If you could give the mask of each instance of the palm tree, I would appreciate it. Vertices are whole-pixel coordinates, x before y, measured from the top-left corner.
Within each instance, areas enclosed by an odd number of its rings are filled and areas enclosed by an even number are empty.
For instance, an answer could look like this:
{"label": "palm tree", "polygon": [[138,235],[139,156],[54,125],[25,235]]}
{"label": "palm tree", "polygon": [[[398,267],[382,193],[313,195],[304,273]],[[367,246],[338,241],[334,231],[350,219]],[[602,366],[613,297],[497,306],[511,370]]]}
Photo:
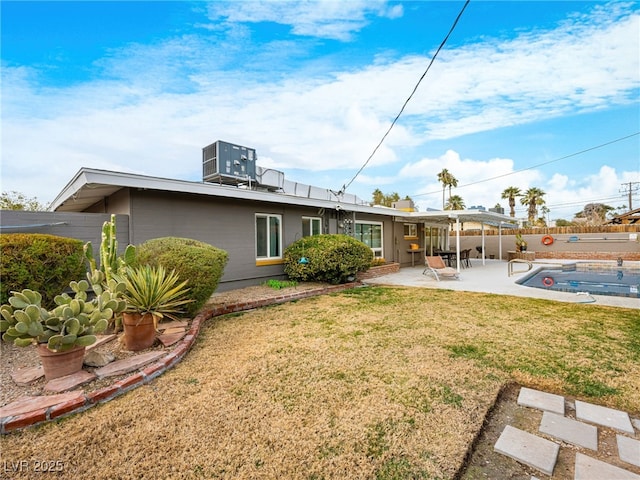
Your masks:
{"label": "palm tree", "polygon": [[546,194],[544,191],[536,187],[531,187],[525,191],[521,198],[521,203],[524,205],[528,205],[528,221],[530,225],[534,225],[537,215],[538,210],[538,206],[544,205],[545,201],[542,197]]}
{"label": "palm tree", "polygon": [[451,188],[453,187],[457,187],[458,185],[458,180],[452,175],[450,175],[448,184],[449,192],[449,201],[451,201],[451,196],[452,198],[451,192]]}
{"label": "palm tree", "polygon": [[515,211],[516,197],[522,196],[522,194],[519,188],[511,186],[506,188],[502,193],[501,196],[502,199],[508,199],[510,210],[510,216],[515,218]]}
{"label": "palm tree", "polygon": [[445,210],[462,210],[465,208],[465,204],[463,199],[458,195],[452,195],[454,196],[450,196],[448,201],[445,207]]}
{"label": "palm tree", "polygon": [[449,187],[449,197],[451,197],[451,186],[458,186],[458,181],[447,169],[443,169],[437,176],[438,180],[442,183],[443,187],[443,209],[445,209],[445,191],[446,187]]}

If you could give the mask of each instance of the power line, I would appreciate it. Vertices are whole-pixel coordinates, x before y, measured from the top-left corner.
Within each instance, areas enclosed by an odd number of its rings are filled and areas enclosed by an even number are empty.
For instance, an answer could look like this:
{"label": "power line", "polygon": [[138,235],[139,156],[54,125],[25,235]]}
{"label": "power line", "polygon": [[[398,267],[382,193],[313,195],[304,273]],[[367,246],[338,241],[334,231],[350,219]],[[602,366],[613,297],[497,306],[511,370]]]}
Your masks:
{"label": "power line", "polygon": [[444,46],[455,28],[470,0],[466,0],[466,1],[446,36],[437,49],[427,67],[413,89],[411,93],[405,101],[401,109],[392,122],[380,141],[367,159],[350,181],[346,183],[338,193],[340,194],[344,194],[346,190],[360,174],[368,164],[391,131],[400,117],[408,103],[416,92],[420,84],[430,69],[440,51]]}
{"label": "power line", "polygon": [[[552,163],[567,159],[576,156],[625,140],[635,136],[640,135],[640,132],[636,132],[629,135],[591,147],[582,150],[568,155],[544,162],[511,172],[491,177],[457,186],[457,188],[462,188],[490,181],[512,175],[519,173]],[[439,191],[430,192],[419,194],[411,195],[412,199],[414,197],[423,196],[442,193],[440,189]]]}

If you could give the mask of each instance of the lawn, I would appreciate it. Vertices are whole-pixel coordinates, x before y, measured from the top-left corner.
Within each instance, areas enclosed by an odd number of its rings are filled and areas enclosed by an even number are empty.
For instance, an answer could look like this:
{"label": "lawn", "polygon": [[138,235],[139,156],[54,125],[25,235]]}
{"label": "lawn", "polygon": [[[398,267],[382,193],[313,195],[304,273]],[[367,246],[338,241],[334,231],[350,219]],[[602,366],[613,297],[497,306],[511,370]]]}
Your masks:
{"label": "lawn", "polygon": [[[640,414],[640,318],[636,310],[455,291],[408,288],[366,287],[208,320],[192,350],[178,366],[152,382],[110,402],[61,421],[0,438],[3,464],[22,460],[59,461],[65,466],[60,478],[118,479],[213,478],[246,479],[399,479],[408,478],[445,479],[454,478],[501,387],[510,381]],[[11,478],[32,478],[27,471]]]}

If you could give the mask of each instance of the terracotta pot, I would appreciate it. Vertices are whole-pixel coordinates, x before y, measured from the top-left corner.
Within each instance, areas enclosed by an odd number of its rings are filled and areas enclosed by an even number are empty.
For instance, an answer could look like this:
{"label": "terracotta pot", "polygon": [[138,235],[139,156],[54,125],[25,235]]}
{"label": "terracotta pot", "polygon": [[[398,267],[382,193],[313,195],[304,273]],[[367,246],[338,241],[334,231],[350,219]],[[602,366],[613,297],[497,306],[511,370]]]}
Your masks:
{"label": "terracotta pot", "polygon": [[124,342],[127,350],[134,351],[143,350],[152,347],[155,341],[156,333],[153,315],[149,313],[144,315],[137,313],[123,313]]}
{"label": "terracotta pot", "polygon": [[50,380],[72,374],[82,370],[83,363],[86,347],[75,347],[67,351],[61,352],[54,352],[48,349],[44,343],[38,346],[38,351],[45,375],[46,380]]}

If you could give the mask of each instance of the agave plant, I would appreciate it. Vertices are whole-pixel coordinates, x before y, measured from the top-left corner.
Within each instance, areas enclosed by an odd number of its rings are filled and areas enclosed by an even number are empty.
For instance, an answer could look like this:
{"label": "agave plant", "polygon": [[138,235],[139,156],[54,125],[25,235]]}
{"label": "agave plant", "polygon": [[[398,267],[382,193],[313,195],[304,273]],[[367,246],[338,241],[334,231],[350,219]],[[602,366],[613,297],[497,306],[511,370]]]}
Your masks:
{"label": "agave plant", "polygon": [[121,278],[126,287],[123,297],[127,304],[124,312],[131,313],[137,313],[141,315],[152,314],[155,323],[166,316],[173,319],[177,319],[176,315],[182,312],[184,306],[193,300],[186,297],[190,289],[185,287],[188,282],[184,281],[181,282],[177,274],[173,270],[169,272],[162,266],[155,266],[144,265],[136,267],[130,267],[126,269],[126,275]]}

